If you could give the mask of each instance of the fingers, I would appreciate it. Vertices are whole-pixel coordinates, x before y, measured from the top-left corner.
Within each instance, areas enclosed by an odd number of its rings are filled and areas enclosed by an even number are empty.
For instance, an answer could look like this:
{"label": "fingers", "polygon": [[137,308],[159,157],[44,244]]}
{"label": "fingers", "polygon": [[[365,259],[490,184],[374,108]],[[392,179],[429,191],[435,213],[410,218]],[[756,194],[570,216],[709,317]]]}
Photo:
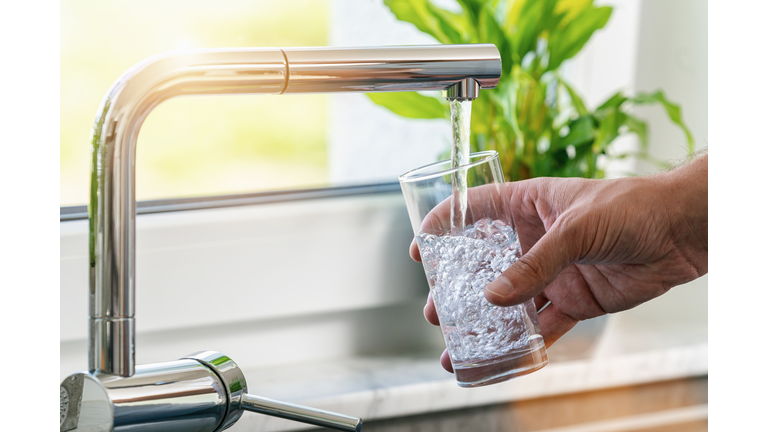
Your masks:
{"label": "fingers", "polygon": [[414,238],[411,243],[409,249],[409,254],[412,259],[417,262],[421,262],[420,252],[415,238]]}
{"label": "fingers", "polygon": [[435,306],[430,293],[428,296],[427,302],[424,308],[424,315],[427,321],[431,324],[436,326],[440,325],[438,316],[436,310]]}
{"label": "fingers", "polygon": [[549,348],[555,342],[574,327],[579,321],[565,314],[555,304],[551,304],[538,315],[539,324],[546,347]]}
{"label": "fingers", "polygon": [[549,301],[544,292],[542,292],[534,297],[534,303],[536,311],[540,311]]}
{"label": "fingers", "polygon": [[508,306],[520,304],[532,298],[543,291],[545,287],[555,279],[559,273],[577,259],[578,253],[575,249],[576,242],[572,239],[567,239],[560,224],[556,223],[530,250],[503,272],[499,278],[489,284],[485,289],[485,297],[490,303],[502,306]]}
{"label": "fingers", "polygon": [[[435,306],[430,293],[428,296],[427,302],[424,308],[424,315],[427,321],[432,325],[439,326],[439,320],[436,311]],[[447,371],[453,373],[452,363],[451,362],[447,350],[444,350],[441,356],[440,361],[443,368]]]}
{"label": "fingers", "polygon": [[448,353],[447,350],[444,350],[441,356],[440,361],[442,367],[447,371],[451,373],[455,372],[454,371],[452,367],[452,364]]}

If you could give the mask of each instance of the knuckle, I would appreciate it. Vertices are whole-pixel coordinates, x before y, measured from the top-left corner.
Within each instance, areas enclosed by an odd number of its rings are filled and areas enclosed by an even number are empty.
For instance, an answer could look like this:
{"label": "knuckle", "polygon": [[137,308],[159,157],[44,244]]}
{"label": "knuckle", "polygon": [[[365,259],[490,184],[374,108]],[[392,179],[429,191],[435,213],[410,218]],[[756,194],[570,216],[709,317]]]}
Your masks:
{"label": "knuckle", "polygon": [[545,282],[547,276],[541,261],[537,255],[526,254],[516,261],[516,267],[517,271],[525,276],[534,278],[543,282]]}

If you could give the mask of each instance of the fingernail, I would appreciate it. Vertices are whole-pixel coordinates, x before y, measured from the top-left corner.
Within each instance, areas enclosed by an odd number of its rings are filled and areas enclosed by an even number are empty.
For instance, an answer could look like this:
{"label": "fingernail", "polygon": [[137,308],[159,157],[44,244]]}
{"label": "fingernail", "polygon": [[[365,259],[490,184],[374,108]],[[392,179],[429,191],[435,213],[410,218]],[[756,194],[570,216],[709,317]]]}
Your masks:
{"label": "fingernail", "polygon": [[487,291],[497,296],[502,297],[506,297],[512,292],[513,288],[511,283],[505,276],[501,275],[499,278],[487,285],[486,290]]}

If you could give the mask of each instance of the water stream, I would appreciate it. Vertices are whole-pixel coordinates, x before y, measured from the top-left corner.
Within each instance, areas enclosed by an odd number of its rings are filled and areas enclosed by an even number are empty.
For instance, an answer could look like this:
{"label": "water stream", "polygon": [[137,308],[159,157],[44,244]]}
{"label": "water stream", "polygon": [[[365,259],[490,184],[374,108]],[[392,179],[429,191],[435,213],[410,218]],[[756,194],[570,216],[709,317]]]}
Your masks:
{"label": "water stream", "polygon": [[[465,165],[469,162],[470,146],[470,127],[472,100],[450,100],[451,113],[452,139],[451,164],[452,168]],[[459,170],[452,174],[451,221],[451,235],[461,235],[466,227],[467,193],[467,171]]]}

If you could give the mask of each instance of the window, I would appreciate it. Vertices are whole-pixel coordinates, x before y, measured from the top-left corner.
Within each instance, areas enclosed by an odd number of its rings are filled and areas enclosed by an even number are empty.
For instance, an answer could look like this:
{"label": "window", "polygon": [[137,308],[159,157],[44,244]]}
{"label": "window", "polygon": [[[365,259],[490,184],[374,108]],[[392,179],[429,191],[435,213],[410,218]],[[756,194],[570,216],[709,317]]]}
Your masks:
{"label": "window", "polygon": [[[265,1],[231,1],[218,3],[175,1],[106,2],[91,0],[75,0],[61,4],[61,205],[86,204],[88,187],[90,126],[100,101],[116,78],[136,62],[160,52],[178,49],[249,46],[326,45],[328,1],[295,1],[278,3]],[[286,189],[327,185],[327,165],[325,155],[325,95],[307,95],[289,98],[263,96],[193,97],[172,99],[160,105],[150,114],[140,132],[137,156],[137,200],[228,194],[269,189]]]}

